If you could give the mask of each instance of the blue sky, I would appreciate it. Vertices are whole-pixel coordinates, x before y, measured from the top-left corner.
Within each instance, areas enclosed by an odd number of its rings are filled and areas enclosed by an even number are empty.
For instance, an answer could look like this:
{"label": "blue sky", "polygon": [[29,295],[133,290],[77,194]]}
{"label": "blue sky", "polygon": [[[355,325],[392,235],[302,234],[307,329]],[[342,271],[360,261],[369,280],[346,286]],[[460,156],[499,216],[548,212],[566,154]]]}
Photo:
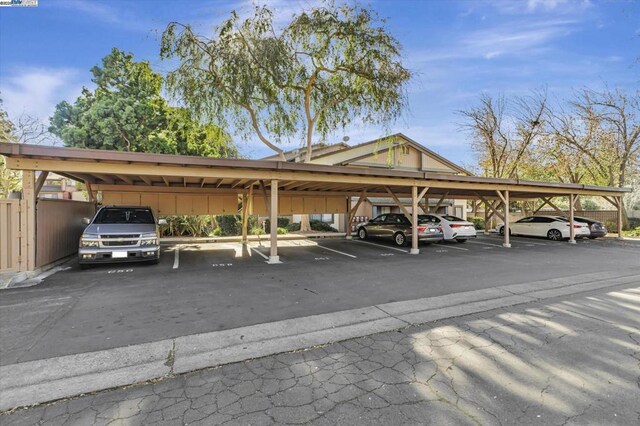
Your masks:
{"label": "blue sky", "polygon": [[[390,130],[403,133],[452,160],[465,164],[474,163],[466,135],[460,129],[461,118],[456,112],[474,105],[481,93],[512,95],[525,95],[533,90],[546,88],[553,99],[569,98],[574,90],[586,86],[598,89],[604,85],[636,91],[640,84],[640,1],[554,0],[476,0],[456,1],[434,0],[374,0],[367,3],[388,19],[388,29],[401,41],[405,63],[417,75],[409,87],[410,109]],[[232,9],[248,14],[253,1],[188,0],[40,0],[38,8],[0,8],[0,88],[5,108],[13,119],[24,113],[38,117],[46,122],[59,101],[74,101],[83,86],[91,86],[89,69],[114,47],[132,52],[138,60],[148,60],[156,71],[166,72],[170,65],[159,60],[159,36],[170,20],[189,23],[205,31],[228,16]],[[337,142],[348,135],[351,143],[363,142],[383,135],[385,129],[365,127],[355,124],[343,131],[339,130],[329,142]],[[292,13],[317,4],[316,0],[265,0],[276,12],[277,21],[284,22]],[[243,154],[255,158],[271,153],[256,140],[238,141]]]}

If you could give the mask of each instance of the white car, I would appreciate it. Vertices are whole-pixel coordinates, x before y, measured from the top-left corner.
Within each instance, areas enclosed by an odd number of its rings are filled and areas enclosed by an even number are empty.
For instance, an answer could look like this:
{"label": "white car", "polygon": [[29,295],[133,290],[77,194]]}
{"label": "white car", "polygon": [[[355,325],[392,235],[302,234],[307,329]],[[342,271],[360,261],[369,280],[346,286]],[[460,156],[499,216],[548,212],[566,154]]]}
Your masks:
{"label": "white car", "polygon": [[477,236],[474,224],[457,217],[449,215],[433,214],[427,214],[425,215],[419,215],[419,219],[428,221],[442,226],[443,236],[444,240],[455,240],[460,243],[464,243],[470,238],[474,238]]}
{"label": "white car", "polygon": [[[510,224],[510,235],[516,235],[546,237],[551,240],[556,241],[570,238],[570,224],[567,218],[560,216],[528,216]],[[588,224],[580,222],[574,221],[575,238],[589,237],[590,231]],[[500,235],[504,235],[504,224],[499,224],[496,228]]]}

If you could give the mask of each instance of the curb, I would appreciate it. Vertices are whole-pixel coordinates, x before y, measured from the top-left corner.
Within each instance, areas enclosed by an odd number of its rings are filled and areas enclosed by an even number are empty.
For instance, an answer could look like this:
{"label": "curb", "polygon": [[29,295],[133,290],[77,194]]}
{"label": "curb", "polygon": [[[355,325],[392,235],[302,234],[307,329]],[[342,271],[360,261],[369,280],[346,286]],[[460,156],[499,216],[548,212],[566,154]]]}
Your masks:
{"label": "curb", "polygon": [[271,355],[408,327],[424,323],[610,287],[640,282],[640,268],[631,268],[624,271],[595,273],[499,287],[428,298],[383,304],[364,308],[286,320],[216,332],[211,332],[185,336],[149,343],[8,365],[0,367],[0,411],[50,401],[105,389],[137,383],[210,367]]}

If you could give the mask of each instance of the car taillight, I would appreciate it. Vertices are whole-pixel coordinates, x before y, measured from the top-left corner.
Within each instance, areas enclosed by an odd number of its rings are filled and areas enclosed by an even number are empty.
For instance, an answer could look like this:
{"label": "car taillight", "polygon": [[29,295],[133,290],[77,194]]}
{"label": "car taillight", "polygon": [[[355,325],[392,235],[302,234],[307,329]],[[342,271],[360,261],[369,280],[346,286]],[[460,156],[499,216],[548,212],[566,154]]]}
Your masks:
{"label": "car taillight", "polygon": [[462,227],[465,225],[457,224],[451,224],[450,227],[453,228],[457,228]]}
{"label": "car taillight", "polygon": [[[574,223],[573,228],[578,229],[582,227],[582,225],[579,225],[575,224]],[[566,226],[571,226],[570,224],[566,224]]]}
{"label": "car taillight", "polygon": [[418,228],[417,226],[417,230],[420,232],[424,232],[427,228],[423,226],[419,226]]}

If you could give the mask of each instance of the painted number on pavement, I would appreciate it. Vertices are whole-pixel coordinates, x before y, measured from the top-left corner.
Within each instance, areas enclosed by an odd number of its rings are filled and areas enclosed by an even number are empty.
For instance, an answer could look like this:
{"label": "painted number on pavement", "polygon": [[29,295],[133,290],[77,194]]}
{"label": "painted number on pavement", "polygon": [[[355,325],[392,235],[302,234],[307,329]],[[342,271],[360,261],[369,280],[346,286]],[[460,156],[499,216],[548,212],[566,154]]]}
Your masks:
{"label": "painted number on pavement", "polygon": [[394,254],[392,253],[384,253],[380,254],[380,256],[394,256]]}
{"label": "painted number on pavement", "polygon": [[109,274],[125,273],[129,273],[135,271],[132,269],[120,269],[116,270],[110,270],[106,272]]}
{"label": "painted number on pavement", "polygon": [[216,267],[228,267],[233,266],[233,263],[220,263],[218,264],[214,264],[211,266]]}
{"label": "painted number on pavement", "polygon": [[325,261],[331,259],[328,257],[315,257],[315,260],[318,261]]}

